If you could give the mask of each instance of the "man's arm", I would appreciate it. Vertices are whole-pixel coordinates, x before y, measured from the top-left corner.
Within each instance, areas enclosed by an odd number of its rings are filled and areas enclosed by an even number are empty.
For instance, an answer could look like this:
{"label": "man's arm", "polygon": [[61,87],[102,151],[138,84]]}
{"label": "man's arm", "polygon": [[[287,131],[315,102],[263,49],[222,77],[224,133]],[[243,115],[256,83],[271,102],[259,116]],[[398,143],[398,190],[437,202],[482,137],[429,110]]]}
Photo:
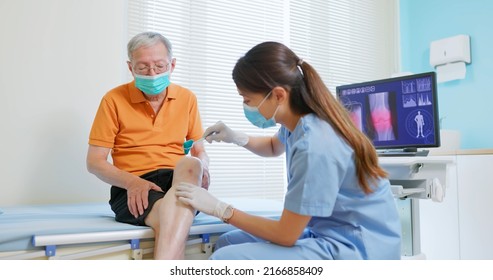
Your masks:
{"label": "man's arm", "polygon": [[111,185],[120,187],[127,190],[128,202],[129,209],[132,215],[136,217],[144,213],[144,209],[148,208],[148,194],[151,189],[158,191],[162,191],[160,187],[155,184],[123,170],[119,169],[107,161],[107,159],[111,149],[104,147],[89,145],[86,162],[88,171],[96,176],[103,181]]}

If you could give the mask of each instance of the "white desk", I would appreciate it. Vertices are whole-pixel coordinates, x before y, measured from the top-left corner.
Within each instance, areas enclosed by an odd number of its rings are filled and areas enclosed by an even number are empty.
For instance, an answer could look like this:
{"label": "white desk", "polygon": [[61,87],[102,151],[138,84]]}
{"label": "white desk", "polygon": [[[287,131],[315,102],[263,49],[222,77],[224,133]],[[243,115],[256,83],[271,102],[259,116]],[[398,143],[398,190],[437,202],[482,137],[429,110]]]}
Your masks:
{"label": "white desk", "polygon": [[430,199],[434,198],[433,193],[434,189],[439,187],[445,189],[447,182],[447,174],[449,166],[456,163],[451,157],[432,156],[425,157],[379,157],[380,164],[389,174],[389,178],[392,185],[393,191],[400,214],[402,227],[402,256],[413,258],[426,258],[421,251],[419,220],[419,203],[418,199]]}

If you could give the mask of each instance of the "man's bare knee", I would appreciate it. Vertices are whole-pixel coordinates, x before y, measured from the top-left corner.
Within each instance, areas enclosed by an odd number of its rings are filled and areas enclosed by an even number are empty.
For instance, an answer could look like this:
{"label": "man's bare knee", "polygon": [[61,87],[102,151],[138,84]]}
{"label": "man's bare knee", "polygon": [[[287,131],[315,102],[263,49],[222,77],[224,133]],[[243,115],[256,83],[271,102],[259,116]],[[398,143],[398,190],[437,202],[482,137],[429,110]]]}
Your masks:
{"label": "man's bare knee", "polygon": [[177,164],[174,171],[174,181],[179,182],[188,182],[194,184],[198,184],[202,177],[203,170],[202,163],[200,160],[194,157],[183,157]]}

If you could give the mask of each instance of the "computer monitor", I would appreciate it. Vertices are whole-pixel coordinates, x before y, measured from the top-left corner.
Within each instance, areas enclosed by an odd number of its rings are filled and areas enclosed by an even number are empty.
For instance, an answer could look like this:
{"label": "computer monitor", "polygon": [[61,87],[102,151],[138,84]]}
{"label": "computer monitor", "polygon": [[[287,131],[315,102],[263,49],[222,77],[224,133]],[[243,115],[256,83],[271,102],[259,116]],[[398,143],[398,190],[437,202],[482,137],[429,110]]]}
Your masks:
{"label": "computer monitor", "polygon": [[419,148],[440,147],[439,118],[436,84],[436,76],[435,72],[417,74],[340,86],[336,87],[337,98],[349,112],[354,124],[370,139],[380,155],[427,155],[428,151]]}

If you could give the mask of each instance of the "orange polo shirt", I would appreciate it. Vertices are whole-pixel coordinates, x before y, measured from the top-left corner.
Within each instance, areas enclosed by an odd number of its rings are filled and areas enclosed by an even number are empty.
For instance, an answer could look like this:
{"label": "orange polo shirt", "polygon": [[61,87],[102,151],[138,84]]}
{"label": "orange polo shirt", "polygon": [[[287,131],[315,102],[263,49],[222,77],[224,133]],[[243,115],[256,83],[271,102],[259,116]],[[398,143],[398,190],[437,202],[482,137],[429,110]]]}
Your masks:
{"label": "orange polo shirt", "polygon": [[186,139],[198,139],[203,135],[203,130],[196,97],[191,91],[175,84],[171,84],[167,89],[167,95],[160,111],[156,114],[140,90],[136,88],[133,81],[110,90],[102,99],[93,123],[89,138],[89,144],[113,149],[111,153],[114,166],[138,176],[160,168],[174,168],[178,160],[184,156],[183,144]]}

